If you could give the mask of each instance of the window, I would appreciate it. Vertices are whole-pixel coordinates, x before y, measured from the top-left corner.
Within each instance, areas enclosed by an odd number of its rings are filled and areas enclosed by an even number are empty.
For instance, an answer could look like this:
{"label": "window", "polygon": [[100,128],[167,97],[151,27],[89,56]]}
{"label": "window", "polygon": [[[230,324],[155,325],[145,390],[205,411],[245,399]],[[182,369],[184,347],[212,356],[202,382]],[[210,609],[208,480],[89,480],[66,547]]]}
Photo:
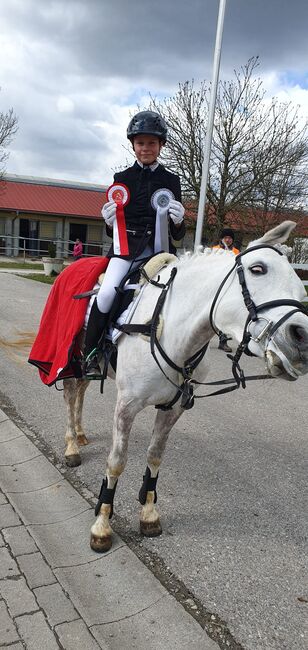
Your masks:
{"label": "window", "polygon": [[53,239],[56,237],[56,222],[42,221],[40,223],[40,238]]}
{"label": "window", "polygon": [[89,244],[91,242],[102,243],[102,225],[89,225],[88,228],[88,240]]}

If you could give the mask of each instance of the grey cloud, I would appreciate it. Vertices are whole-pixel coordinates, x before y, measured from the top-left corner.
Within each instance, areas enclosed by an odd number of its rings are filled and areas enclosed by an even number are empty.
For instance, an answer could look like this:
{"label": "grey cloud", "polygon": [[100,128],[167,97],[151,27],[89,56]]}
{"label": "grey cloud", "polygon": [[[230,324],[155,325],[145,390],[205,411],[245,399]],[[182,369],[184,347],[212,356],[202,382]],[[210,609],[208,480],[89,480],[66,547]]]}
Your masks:
{"label": "grey cloud", "polygon": [[[35,0],[11,0],[0,5],[0,33],[22,54],[14,72],[3,64],[1,103],[13,107],[20,118],[20,131],[12,146],[11,172],[18,159],[31,162],[34,169],[50,171],[53,165],[57,176],[93,174],[104,157],[113,153],[107,131],[100,130],[94,124],[100,120],[115,125],[114,104],[125,106],[143,88],[143,94],[168,95],[175,91],[179,82],[194,78],[198,80],[211,77],[219,0],[87,0],[56,0],[46,3]],[[308,0],[231,0],[227,0],[221,61],[221,76],[228,76],[254,55],[260,55],[260,74],[270,71],[305,70],[308,52],[307,26],[308,22]],[[59,112],[57,102],[61,95],[73,102],[72,112]]]}
{"label": "grey cloud", "polygon": [[229,58],[232,67],[242,65],[251,55],[259,55],[263,70],[280,67],[303,69],[307,66],[308,45],[307,41],[308,3],[304,0],[296,0],[292,2],[288,0],[261,0],[248,2],[244,0],[227,1],[227,5],[223,41],[223,57]]}
{"label": "grey cloud", "polygon": [[[64,57],[69,56],[70,64],[77,63],[80,74],[94,74],[123,76],[135,79],[140,75],[144,78],[164,74],[169,78],[175,75],[180,82],[181,64],[189,59],[191,63],[191,76],[206,68],[210,68],[216,27],[218,2],[199,0],[154,0],[91,0],[87,2],[74,0],[56,0],[50,3],[41,3],[36,0],[26,0],[14,3],[1,10],[14,33],[21,34],[28,32],[32,37],[40,40],[42,49],[50,43],[61,50]],[[306,0],[257,0],[227,0],[222,55],[222,65],[243,63],[252,55],[259,54],[264,66],[283,61],[287,64],[305,66],[303,55],[307,50],[308,4]],[[170,56],[173,66],[168,65]],[[179,66],[174,67],[175,58]]]}
{"label": "grey cloud", "polygon": [[[199,0],[154,0],[111,0],[91,0],[87,3],[70,0],[51,3],[56,10],[52,14],[44,9],[44,4],[30,1],[32,26],[42,35],[46,34],[59,45],[74,52],[81,69],[85,66],[88,74],[99,71],[103,74],[110,72],[134,77],[138,74],[146,75],[147,67],[154,57],[164,61],[166,75],[168,72],[168,53],[177,56],[180,61],[190,58],[198,63],[199,57],[207,60],[212,51],[217,19],[218,2]],[[306,65],[300,58],[302,53],[307,50],[308,3],[304,0],[257,0],[227,0],[223,47],[223,52],[229,60],[234,55],[238,60],[238,53],[246,59],[253,54],[260,54],[265,65],[275,59],[280,62],[282,56],[290,62],[295,61],[301,65]]]}
{"label": "grey cloud", "polygon": [[[51,43],[62,51],[63,68],[66,68],[65,56],[78,74],[128,77],[132,79],[165,77],[169,79],[181,73],[183,64],[186,73],[190,72],[190,78],[210,71],[217,20],[218,1],[186,0],[130,0],[92,0],[88,2],[73,0],[58,0],[48,4],[25,0],[4,10],[8,21],[17,34],[26,31],[43,43]],[[250,56],[259,54],[265,69],[275,64],[302,67],[306,65],[307,43],[308,3],[304,0],[297,0],[291,3],[287,0],[227,0],[222,53],[222,67],[237,66],[246,62]]]}

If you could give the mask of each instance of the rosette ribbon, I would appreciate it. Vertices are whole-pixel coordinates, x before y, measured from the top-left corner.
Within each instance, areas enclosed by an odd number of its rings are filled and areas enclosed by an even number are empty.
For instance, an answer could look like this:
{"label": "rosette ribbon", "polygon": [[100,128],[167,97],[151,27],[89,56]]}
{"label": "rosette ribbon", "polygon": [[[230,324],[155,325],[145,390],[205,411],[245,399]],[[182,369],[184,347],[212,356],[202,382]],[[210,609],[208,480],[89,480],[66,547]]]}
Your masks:
{"label": "rosette ribbon", "polygon": [[129,251],[124,210],[124,206],[128,204],[130,197],[129,190],[126,185],[119,183],[116,184],[113,184],[108,188],[106,193],[107,201],[114,201],[116,204],[116,219],[113,225],[113,247],[115,255],[121,255],[125,256],[129,254]]}
{"label": "rosette ribbon", "polygon": [[154,252],[156,253],[162,251],[169,252],[168,220],[168,213],[170,201],[174,199],[173,193],[168,188],[163,188],[154,192],[151,198],[151,202],[152,206],[156,211],[155,236],[154,243]]}

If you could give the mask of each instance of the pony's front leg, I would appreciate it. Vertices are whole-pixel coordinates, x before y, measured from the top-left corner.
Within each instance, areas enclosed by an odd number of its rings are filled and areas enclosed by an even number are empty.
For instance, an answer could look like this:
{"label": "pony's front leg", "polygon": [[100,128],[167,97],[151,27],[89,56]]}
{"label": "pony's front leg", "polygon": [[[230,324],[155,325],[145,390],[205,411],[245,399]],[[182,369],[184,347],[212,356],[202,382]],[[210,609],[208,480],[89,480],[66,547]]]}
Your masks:
{"label": "pony's front leg", "polygon": [[160,535],[162,531],[159,514],[156,508],[157,494],[156,487],[159,469],[170,431],[173,426],[183,412],[179,406],[177,406],[169,411],[164,411],[158,410],[150,443],[147,454],[147,466],[145,474],[143,477],[143,483],[139,493],[139,500],[142,506],[140,513],[140,533],[148,537],[154,537]]}
{"label": "pony's front leg", "polygon": [[66,445],[65,454],[65,458],[66,464],[70,467],[77,467],[82,463],[76,438],[75,425],[75,409],[77,390],[76,379],[71,379],[64,379],[63,383],[64,393],[64,397],[67,407],[67,426],[65,436]]}
{"label": "pony's front leg", "polygon": [[108,458],[106,476],[103,481],[97,505],[95,509],[95,514],[98,515],[94,524],[91,529],[90,547],[97,552],[105,552],[111,548],[112,544],[112,530],[109,522],[113,513],[113,501],[118,479],[124,470],[127,459],[127,452],[129,435],[135,416],[141,407],[132,402],[128,403],[118,397],[114,415],[113,430],[113,438],[112,447]]}

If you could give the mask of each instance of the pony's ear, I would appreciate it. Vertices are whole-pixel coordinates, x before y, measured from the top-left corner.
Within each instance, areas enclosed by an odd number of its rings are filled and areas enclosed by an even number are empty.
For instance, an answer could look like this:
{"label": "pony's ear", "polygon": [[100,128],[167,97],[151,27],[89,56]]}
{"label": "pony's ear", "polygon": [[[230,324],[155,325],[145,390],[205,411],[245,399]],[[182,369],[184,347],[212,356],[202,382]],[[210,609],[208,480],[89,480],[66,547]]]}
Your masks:
{"label": "pony's ear", "polygon": [[252,246],[263,244],[272,245],[285,242],[288,238],[291,232],[297,224],[293,221],[285,221],[280,224],[266,233],[259,239],[253,241],[249,243],[248,248]]}

